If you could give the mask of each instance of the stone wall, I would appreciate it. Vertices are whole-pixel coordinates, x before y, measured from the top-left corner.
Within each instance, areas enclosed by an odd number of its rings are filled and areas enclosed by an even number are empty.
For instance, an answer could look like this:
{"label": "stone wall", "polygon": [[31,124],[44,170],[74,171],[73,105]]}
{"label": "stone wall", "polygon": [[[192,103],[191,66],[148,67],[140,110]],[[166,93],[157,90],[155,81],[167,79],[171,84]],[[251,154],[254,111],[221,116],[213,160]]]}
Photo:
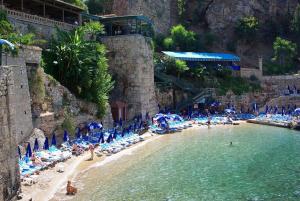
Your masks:
{"label": "stone wall", "polygon": [[118,0],[114,0],[113,9],[113,13],[117,15],[144,15],[148,17],[153,20],[154,24],[154,28],[157,33],[160,33],[167,34],[171,26],[171,4],[172,0]]}
{"label": "stone wall", "polygon": [[19,170],[17,164],[18,157],[17,154],[17,145],[22,141],[30,136],[32,129],[31,113],[30,104],[30,99],[27,78],[25,66],[10,66],[4,67],[3,65],[0,69],[0,135],[0,162],[1,166],[0,171],[0,200],[11,200],[16,194],[19,189]]}
{"label": "stone wall", "polygon": [[150,43],[147,38],[140,35],[129,35],[125,36],[106,37],[102,38],[102,42],[105,44],[109,51],[108,57],[109,57],[109,67],[114,79],[116,80],[115,88],[111,94],[111,101],[121,101],[127,103],[127,118],[130,119],[136,115],[141,113],[144,115],[148,112],[152,115],[157,112],[157,107],[154,89],[154,72],[153,55]]}

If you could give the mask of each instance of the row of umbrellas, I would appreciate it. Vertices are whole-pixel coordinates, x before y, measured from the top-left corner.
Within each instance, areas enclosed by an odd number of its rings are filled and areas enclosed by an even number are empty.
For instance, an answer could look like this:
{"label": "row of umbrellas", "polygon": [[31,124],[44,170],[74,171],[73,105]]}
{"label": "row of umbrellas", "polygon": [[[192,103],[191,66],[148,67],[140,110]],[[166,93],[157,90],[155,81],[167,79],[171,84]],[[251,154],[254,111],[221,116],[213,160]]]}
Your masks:
{"label": "row of umbrellas", "polygon": [[[35,140],[33,149],[31,149],[31,146],[29,142],[26,148],[26,157],[31,157],[32,155],[32,151],[38,151],[40,147],[38,141],[37,137]],[[46,137],[43,145],[43,149],[45,150],[49,150],[49,141],[48,137]],[[54,133],[51,140],[51,144],[52,146],[56,146],[57,144],[56,140],[56,136],[55,133]],[[63,141],[65,142],[69,140],[69,136],[67,132],[68,131],[64,131]],[[20,159],[21,157],[21,151],[19,145],[18,147],[18,152]]]}

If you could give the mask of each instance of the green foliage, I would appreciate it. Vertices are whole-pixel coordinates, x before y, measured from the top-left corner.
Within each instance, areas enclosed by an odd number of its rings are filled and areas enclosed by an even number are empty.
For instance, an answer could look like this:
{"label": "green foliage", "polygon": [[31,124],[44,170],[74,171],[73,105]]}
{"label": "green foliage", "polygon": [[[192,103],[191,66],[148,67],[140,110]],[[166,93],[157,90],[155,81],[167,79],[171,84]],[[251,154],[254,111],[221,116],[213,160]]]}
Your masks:
{"label": "green foliage", "polygon": [[293,31],[298,34],[300,34],[300,4],[298,4],[295,11],[291,24],[291,27],[292,31]]}
{"label": "green foliage", "polygon": [[106,56],[105,58],[106,50],[104,45],[99,43],[94,40],[86,40],[86,36],[96,34],[96,32],[103,32],[103,26],[95,23],[90,23],[77,28],[70,32],[66,32],[61,30],[57,30],[57,34],[55,38],[52,39],[49,45],[49,51],[43,51],[43,58],[45,65],[45,70],[77,96],[90,101],[95,102],[98,106],[99,117],[103,117],[105,113],[106,107],[108,100],[108,94],[113,87],[112,79],[108,71],[108,66]]}
{"label": "green foliage", "polygon": [[189,68],[186,63],[185,61],[177,60],[175,62],[175,69],[177,73],[179,79],[180,77],[180,75],[186,71],[190,70],[189,69]]}
{"label": "green foliage", "polygon": [[3,48],[5,52],[11,52],[15,54],[17,53],[18,47],[20,45],[39,45],[45,43],[45,41],[36,39],[35,34],[31,33],[25,34],[24,35],[19,33],[18,31],[14,30],[12,24],[8,21],[7,17],[6,12],[0,9],[0,38],[5,39],[11,42],[16,45],[16,49],[12,50],[5,46]]}
{"label": "green foliage", "polygon": [[73,4],[81,8],[86,10],[87,8],[87,7],[84,2],[83,0],[62,0],[68,3]]}
{"label": "green foliage", "polygon": [[61,126],[63,130],[65,130],[70,134],[75,134],[75,131],[76,127],[75,122],[71,114],[70,114],[66,112],[65,112],[64,116],[65,118]]}
{"label": "green foliage", "polygon": [[181,25],[177,25],[177,26],[172,27],[170,36],[164,39],[163,44],[164,48],[168,50],[172,50],[189,51],[197,51],[200,47],[201,43],[200,43],[198,38],[196,34],[192,31],[188,31],[185,27]]}
{"label": "green foliage", "polygon": [[259,25],[259,23],[256,17],[252,16],[247,16],[249,17],[245,17],[241,19],[240,19],[236,27],[236,32],[240,39],[245,40],[248,42],[249,42],[255,38]]}
{"label": "green foliage", "polygon": [[45,82],[43,73],[43,69],[39,67],[38,67],[36,71],[33,73],[32,77],[29,82],[30,87],[30,91],[33,103],[38,104],[42,104],[44,101],[46,95],[45,90],[44,82]]}
{"label": "green foliage", "polygon": [[105,14],[106,12],[106,5],[113,0],[87,0],[85,3],[87,6],[90,14]]}
{"label": "green foliage", "polygon": [[273,62],[275,62],[280,65],[281,68],[285,68],[287,70],[283,70],[286,71],[290,70],[294,63],[295,56],[297,55],[297,48],[296,44],[288,40],[283,39],[279,37],[277,37],[273,44],[274,53],[274,57],[272,59]]}

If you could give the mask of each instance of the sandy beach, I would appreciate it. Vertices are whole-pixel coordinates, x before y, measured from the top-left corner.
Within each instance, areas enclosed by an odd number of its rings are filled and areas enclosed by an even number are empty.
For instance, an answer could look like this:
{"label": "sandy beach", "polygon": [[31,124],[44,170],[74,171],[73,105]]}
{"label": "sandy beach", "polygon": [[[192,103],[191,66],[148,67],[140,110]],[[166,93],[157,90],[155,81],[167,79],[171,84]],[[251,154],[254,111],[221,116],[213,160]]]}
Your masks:
{"label": "sandy beach", "polygon": [[[72,155],[72,158],[62,163],[65,171],[62,173],[57,172],[57,165],[54,167],[41,172],[37,177],[37,183],[30,186],[25,186],[22,182],[22,192],[23,196],[22,201],[29,201],[32,197],[32,200],[45,201],[51,200],[52,201],[61,201],[64,194],[67,181],[71,180],[74,185],[77,185],[76,181],[78,176],[83,174],[87,171],[92,171],[91,169],[99,167],[107,164],[111,162],[119,159],[126,155],[130,155],[130,154],[146,145],[148,143],[156,140],[163,137],[165,135],[154,135],[148,132],[143,135],[145,140],[130,147],[120,152],[110,156],[95,156],[93,161],[89,161],[90,153],[86,152],[82,155],[77,157]],[[207,129],[207,126],[203,126],[193,125],[193,127],[186,129],[189,130],[195,129],[199,130],[203,129]],[[64,196],[62,200],[71,200],[73,196]],[[212,128],[219,126],[227,127],[232,125],[213,125]],[[245,123],[243,122],[237,122],[240,123]]]}
{"label": "sandy beach", "polygon": [[[141,136],[143,136],[145,140],[130,147],[116,154],[109,156],[103,155],[99,157],[95,155],[94,160],[90,161],[90,153],[86,152],[82,155],[77,157],[73,156],[65,162],[62,162],[65,171],[62,173],[57,172],[57,167],[58,163],[55,167],[42,171],[37,177],[37,183],[31,186],[27,186],[22,183],[22,191],[23,197],[20,201],[27,201],[31,199],[34,201],[39,201],[58,200],[53,197],[57,191],[64,191],[67,181],[70,180],[73,182],[77,175],[85,172],[92,168],[103,165],[107,164],[111,161],[116,160],[120,158],[125,155],[130,154],[135,150],[156,139],[162,137],[162,135],[153,135],[149,132],[148,132]],[[70,199],[73,197],[65,197]]]}

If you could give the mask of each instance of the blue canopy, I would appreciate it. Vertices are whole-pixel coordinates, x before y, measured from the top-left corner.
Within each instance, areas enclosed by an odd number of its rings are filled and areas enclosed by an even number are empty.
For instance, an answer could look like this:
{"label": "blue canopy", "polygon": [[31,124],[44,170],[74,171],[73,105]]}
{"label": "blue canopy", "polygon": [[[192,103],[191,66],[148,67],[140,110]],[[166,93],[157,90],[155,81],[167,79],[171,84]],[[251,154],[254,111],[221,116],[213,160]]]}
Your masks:
{"label": "blue canopy", "polygon": [[38,139],[36,137],[34,144],[34,148],[33,149],[34,151],[38,151],[39,149]]}
{"label": "blue canopy", "polygon": [[45,150],[49,150],[49,141],[47,136],[44,143],[44,145],[43,149]]}
{"label": "blue canopy", "polygon": [[32,152],[30,143],[28,143],[26,151],[26,157],[31,157],[32,156]]}
{"label": "blue canopy", "polygon": [[210,53],[192,52],[179,52],[163,51],[163,53],[167,55],[176,59],[187,61],[224,61],[239,62],[240,60],[241,59],[237,56],[232,54],[220,53]]}
{"label": "blue canopy", "polygon": [[68,134],[66,130],[64,130],[64,134],[63,141],[66,142],[70,139],[69,138]]}
{"label": "blue canopy", "polygon": [[56,137],[54,132],[53,134],[51,144],[52,146],[56,146]]}

